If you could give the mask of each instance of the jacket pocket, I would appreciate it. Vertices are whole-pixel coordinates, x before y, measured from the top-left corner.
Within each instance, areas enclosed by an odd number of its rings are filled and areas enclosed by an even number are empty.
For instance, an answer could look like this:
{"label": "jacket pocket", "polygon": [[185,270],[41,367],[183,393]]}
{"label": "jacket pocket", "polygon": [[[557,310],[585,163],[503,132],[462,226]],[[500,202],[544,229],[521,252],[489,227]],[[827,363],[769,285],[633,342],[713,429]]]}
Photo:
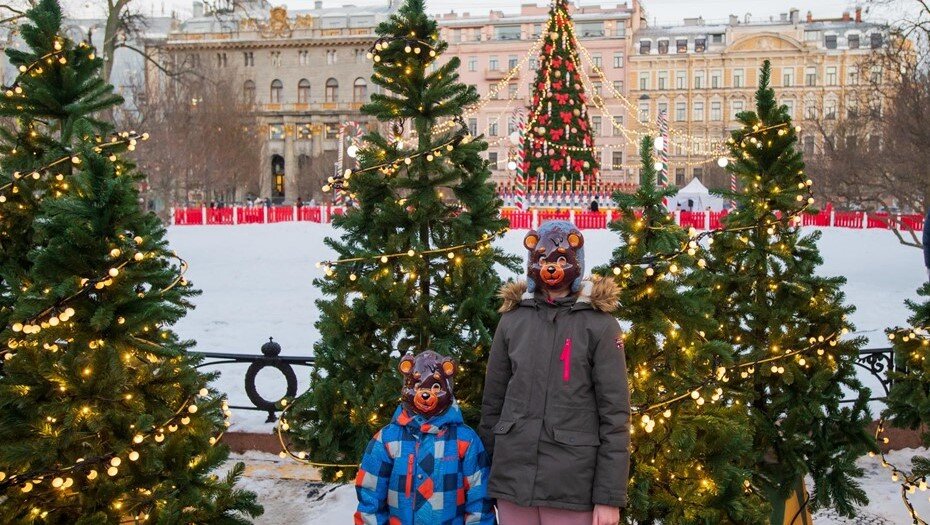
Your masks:
{"label": "jacket pocket", "polygon": [[515,421],[499,421],[494,427],[492,432],[496,435],[500,435],[507,434],[511,430],[515,423]]}
{"label": "jacket pocket", "polygon": [[553,431],[553,437],[555,441],[561,444],[572,446],[597,446],[601,445],[599,436],[596,434],[584,432],[565,430],[555,428]]}

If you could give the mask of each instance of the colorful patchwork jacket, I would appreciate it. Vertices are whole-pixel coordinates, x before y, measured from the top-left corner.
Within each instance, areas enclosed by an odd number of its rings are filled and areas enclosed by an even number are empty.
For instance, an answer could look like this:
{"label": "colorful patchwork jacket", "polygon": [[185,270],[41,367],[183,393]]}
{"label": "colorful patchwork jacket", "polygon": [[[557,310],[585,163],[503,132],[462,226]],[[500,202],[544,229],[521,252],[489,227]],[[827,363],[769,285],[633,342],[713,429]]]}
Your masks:
{"label": "colorful patchwork jacket", "polygon": [[355,525],[459,525],[470,524],[493,525],[495,521],[491,502],[486,496],[489,462],[483,446],[476,432],[464,424],[459,407],[454,403],[444,414],[428,419],[416,414],[411,415],[400,406],[395,413],[392,422],[377,433],[367,446],[356,480],[356,489],[359,502],[355,518]]}

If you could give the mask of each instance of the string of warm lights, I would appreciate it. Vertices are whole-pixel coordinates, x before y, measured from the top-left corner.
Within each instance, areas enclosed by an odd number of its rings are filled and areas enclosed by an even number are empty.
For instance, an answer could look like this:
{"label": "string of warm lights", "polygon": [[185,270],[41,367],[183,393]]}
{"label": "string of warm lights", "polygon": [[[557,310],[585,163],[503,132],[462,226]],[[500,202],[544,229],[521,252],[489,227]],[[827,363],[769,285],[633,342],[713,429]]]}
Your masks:
{"label": "string of warm lights", "polygon": [[[92,458],[83,458],[68,466],[45,470],[14,474],[0,473],[0,491],[13,487],[18,486],[23,493],[30,493],[35,486],[51,478],[51,486],[63,491],[68,489],[75,484],[74,474],[86,472],[86,482],[91,482],[99,477],[100,473],[94,466],[107,465],[105,472],[110,477],[117,476],[124,457],[131,462],[138,461],[141,455],[137,448],[149,441],[159,444],[164,442],[167,434],[176,432],[182,427],[190,424],[191,417],[198,412],[195,395],[185,400],[169,419],[159,425],[154,425],[146,431],[136,433],[132,440],[133,445],[121,452],[111,452]],[[229,428],[231,412],[225,399],[222,403],[224,419],[224,428]],[[211,436],[209,442],[212,447],[217,444],[225,431],[216,436]],[[201,399],[210,396],[209,390],[204,386],[197,394]],[[85,418],[92,413],[90,407],[83,407],[78,413]],[[49,418],[50,423],[54,423],[54,418]],[[127,394],[127,399],[131,399],[131,394]]]}
{"label": "string of warm lights", "polygon": [[[0,186],[0,193],[8,190],[13,194],[19,193],[19,188],[16,184],[17,181],[30,179],[37,180],[56,166],[69,162],[76,166],[83,162],[77,154],[68,154],[60,157],[43,166],[25,174],[18,172],[12,173],[12,181]],[[130,151],[134,150],[138,140],[148,140],[149,133],[138,134],[134,132],[122,132],[111,136],[110,142],[103,143],[103,137],[97,137],[98,146],[93,149],[97,153],[101,153],[106,149],[122,146],[126,146]],[[55,179],[60,182],[64,180],[64,174],[58,173]],[[8,199],[6,195],[0,194],[0,203],[5,203]],[[67,189],[67,183],[64,183],[62,189]]]}
{"label": "string of warm lights", "polygon": [[[26,75],[34,74],[37,75],[43,72],[43,64],[52,65],[55,61],[53,60],[57,55],[59,63],[63,65],[67,63],[67,59],[61,55],[65,52],[63,41],[57,38],[53,44],[54,50],[43,55],[28,65],[24,64],[19,66],[18,71],[19,73],[13,83],[8,86],[4,86],[3,89],[7,97],[12,97],[22,93],[22,89],[20,86],[21,79]],[[88,58],[94,60],[94,55],[92,48]],[[81,47],[84,48],[89,47],[82,42]]]}
{"label": "string of warm lights", "polygon": [[467,127],[460,116],[456,120],[460,125],[462,129],[447,141],[429,149],[408,155],[404,158],[369,166],[364,168],[346,169],[343,173],[336,176],[329,177],[327,185],[323,186],[322,191],[327,192],[333,189],[343,189],[348,188],[350,179],[354,175],[375,171],[380,171],[387,176],[393,175],[403,165],[409,166],[415,159],[424,158],[431,162],[436,159],[442,157],[445,153],[450,152],[461,143],[467,142],[470,135]]}
{"label": "string of warm lights", "polygon": [[[309,459],[309,454],[302,451],[296,453],[290,450],[284,437],[283,432],[288,431],[290,426],[286,418],[287,413],[293,405],[288,403],[288,399],[281,399],[280,404],[284,407],[279,417],[279,421],[275,428],[279,443],[281,448],[280,457],[289,457],[294,460],[313,467],[320,468],[354,468],[358,467],[358,463],[344,464],[346,463],[335,463],[317,462]],[[344,475],[341,470],[336,473],[336,479],[340,478]]]}
{"label": "string of warm lights", "polygon": [[[888,445],[889,439],[883,435],[885,431],[885,420],[883,417],[878,423],[875,433],[875,439],[880,444],[878,454],[880,458],[882,467],[892,470],[891,478],[893,482],[900,483],[901,489],[900,495],[903,503],[911,517],[913,525],[928,525],[928,522],[919,515],[909,497],[909,495],[914,494],[917,490],[926,491],[928,487],[926,478],[922,476],[917,476],[889,462],[885,453],[881,445]],[[875,452],[869,452],[870,457],[875,457]]]}

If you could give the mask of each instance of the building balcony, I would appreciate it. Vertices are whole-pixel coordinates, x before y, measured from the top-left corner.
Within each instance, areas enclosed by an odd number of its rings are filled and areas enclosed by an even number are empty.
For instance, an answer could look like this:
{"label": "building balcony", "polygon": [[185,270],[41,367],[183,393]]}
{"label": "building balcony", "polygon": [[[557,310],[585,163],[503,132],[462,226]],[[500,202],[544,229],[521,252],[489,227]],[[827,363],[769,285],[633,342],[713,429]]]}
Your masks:
{"label": "building balcony", "polygon": [[508,73],[509,72],[502,69],[485,69],[485,80],[499,80],[505,78]]}
{"label": "building balcony", "polygon": [[350,101],[352,102],[333,101],[335,102],[288,103],[262,103],[255,106],[257,112],[262,113],[302,113],[323,112],[346,111],[358,111],[364,102]]}

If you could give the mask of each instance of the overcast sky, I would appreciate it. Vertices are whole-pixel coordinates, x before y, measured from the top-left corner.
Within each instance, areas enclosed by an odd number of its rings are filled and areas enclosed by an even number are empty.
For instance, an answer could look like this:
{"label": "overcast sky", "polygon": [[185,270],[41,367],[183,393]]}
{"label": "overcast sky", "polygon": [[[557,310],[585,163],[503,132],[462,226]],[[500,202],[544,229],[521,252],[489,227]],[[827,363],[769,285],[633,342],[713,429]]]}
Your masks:
{"label": "overcast sky", "polygon": [[[648,13],[650,23],[669,24],[681,22],[684,17],[704,16],[709,21],[726,19],[730,13],[741,17],[750,12],[756,20],[767,19],[771,16],[777,16],[793,7],[800,9],[803,17],[809,9],[817,18],[838,17],[845,10],[853,10],[857,4],[869,6],[866,0],[791,0],[641,0]],[[493,8],[511,12],[519,10],[519,5],[534,0],[427,0],[428,10],[434,14],[451,10],[468,11],[473,14],[483,13]],[[185,16],[190,13],[193,0],[133,0],[134,5],[147,14],[169,14],[173,9]],[[101,0],[62,0],[73,15],[98,15]],[[324,6],[355,5],[382,5],[388,0],[323,0]],[[866,17],[873,20],[893,21],[898,14],[886,8],[880,11],[873,7]],[[293,9],[311,7],[314,0],[271,0],[272,5],[284,5]],[[617,1],[575,0],[579,5],[615,5]],[[535,0],[541,4],[547,0]],[[902,0],[902,4],[914,0]]]}

